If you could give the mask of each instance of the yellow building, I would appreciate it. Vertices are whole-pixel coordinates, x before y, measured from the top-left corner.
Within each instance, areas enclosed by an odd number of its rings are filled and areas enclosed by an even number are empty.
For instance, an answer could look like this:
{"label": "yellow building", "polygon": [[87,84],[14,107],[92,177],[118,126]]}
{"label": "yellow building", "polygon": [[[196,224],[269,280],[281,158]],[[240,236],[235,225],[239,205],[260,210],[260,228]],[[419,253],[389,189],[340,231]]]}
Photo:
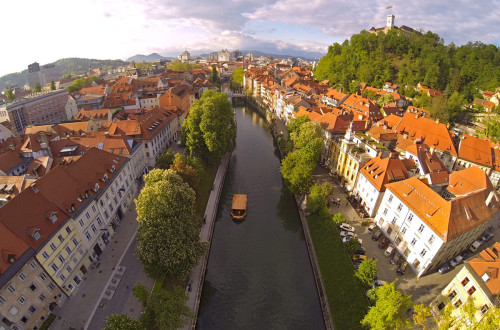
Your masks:
{"label": "yellow building", "polygon": [[[442,298],[436,300],[432,305],[439,310],[443,310],[447,303],[453,306],[452,316],[454,319],[455,328],[461,328],[460,324],[471,324],[473,323],[463,311],[460,307],[468,302],[469,299],[473,299],[473,303],[476,308],[475,318],[474,323],[480,322],[484,314],[494,305],[499,305],[500,283],[500,243],[495,243],[492,247],[484,250],[475,258],[466,263],[458,273],[442,292]],[[463,320],[465,322],[458,322]]]}

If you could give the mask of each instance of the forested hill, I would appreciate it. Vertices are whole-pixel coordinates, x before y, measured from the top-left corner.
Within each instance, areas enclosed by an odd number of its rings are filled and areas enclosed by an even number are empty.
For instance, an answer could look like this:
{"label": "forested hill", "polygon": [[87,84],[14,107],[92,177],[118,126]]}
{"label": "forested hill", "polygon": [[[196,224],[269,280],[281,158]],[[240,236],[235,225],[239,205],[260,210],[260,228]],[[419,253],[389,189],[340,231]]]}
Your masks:
{"label": "forested hill", "polygon": [[[486,45],[479,42],[471,43],[458,47],[453,44],[444,45],[443,40],[436,34],[429,32],[422,35],[415,33],[409,36],[391,29],[387,34],[372,34],[366,31],[353,35],[350,40],[345,40],[342,44],[336,43],[330,46],[328,52],[319,62],[314,70],[315,77],[319,80],[329,79],[330,84],[351,92],[355,91],[360,82],[364,82],[373,87],[381,88],[386,81],[398,84],[403,87],[408,85],[408,91],[420,81],[424,82],[431,88],[442,91],[445,97],[449,97],[456,91],[466,100],[471,102],[477,93],[477,89],[494,91],[500,84],[500,49],[494,45]],[[405,93],[404,88],[399,91]]]}
{"label": "forested hill", "polygon": [[[94,68],[108,69],[115,68],[122,65],[126,65],[128,63],[121,60],[104,60],[80,58],[65,58],[53,62],[58,70],[61,77],[67,74],[78,74],[87,72],[90,66]],[[8,74],[0,77],[0,91],[15,86],[23,86],[27,83],[28,77],[28,71],[27,69],[20,72]]]}

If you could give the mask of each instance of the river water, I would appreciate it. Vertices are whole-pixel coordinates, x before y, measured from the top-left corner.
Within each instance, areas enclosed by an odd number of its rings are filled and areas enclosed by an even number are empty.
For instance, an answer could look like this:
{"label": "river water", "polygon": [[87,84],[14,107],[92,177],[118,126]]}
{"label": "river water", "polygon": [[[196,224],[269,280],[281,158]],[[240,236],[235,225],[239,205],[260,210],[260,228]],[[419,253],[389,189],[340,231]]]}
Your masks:
{"label": "river water", "polygon": [[[296,204],[293,197],[285,187],[279,172],[280,162],[266,121],[256,113],[243,106],[235,108],[237,123],[237,141],[228,170],[220,201],[201,300],[197,324],[198,329],[324,329],[324,325],[319,301]],[[233,221],[230,215],[232,196],[236,193],[248,194],[247,217],[242,223]]]}

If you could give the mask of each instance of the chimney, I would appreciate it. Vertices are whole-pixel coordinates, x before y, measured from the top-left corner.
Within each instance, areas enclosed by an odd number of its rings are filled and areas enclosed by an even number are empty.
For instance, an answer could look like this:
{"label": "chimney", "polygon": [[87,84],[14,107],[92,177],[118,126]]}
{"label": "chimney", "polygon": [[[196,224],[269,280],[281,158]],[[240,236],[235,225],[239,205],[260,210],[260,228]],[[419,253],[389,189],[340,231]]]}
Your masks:
{"label": "chimney", "polygon": [[417,113],[415,116],[415,119],[418,119],[419,117]]}
{"label": "chimney", "polygon": [[109,138],[109,133],[107,130],[105,133],[105,138]]}
{"label": "chimney", "polygon": [[436,117],[435,124],[439,124],[440,121],[438,117],[437,119]]}
{"label": "chimney", "polygon": [[431,155],[433,155],[435,150],[435,147],[433,146],[431,146],[429,151]]}

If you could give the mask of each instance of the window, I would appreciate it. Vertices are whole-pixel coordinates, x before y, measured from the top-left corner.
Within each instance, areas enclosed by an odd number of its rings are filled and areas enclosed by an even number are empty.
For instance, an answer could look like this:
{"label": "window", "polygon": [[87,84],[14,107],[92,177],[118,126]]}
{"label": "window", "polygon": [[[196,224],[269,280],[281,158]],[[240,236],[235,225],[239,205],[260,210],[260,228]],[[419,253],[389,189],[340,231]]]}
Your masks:
{"label": "window", "polygon": [[62,281],[64,282],[66,279],[66,278],[64,274],[60,274],[60,276],[59,276]]}
{"label": "window", "polygon": [[442,302],[438,305],[438,309],[441,310],[445,307],[445,303],[443,302]]}
{"label": "window", "polygon": [[68,289],[71,291],[73,291],[74,287],[72,284],[68,284]]}
{"label": "window", "polygon": [[482,306],[481,309],[480,308],[482,314],[486,313],[489,308],[489,306],[485,304],[485,305]]}
{"label": "window", "polygon": [[113,199],[115,204],[118,204],[117,198],[115,196]]}
{"label": "window", "polygon": [[97,222],[100,227],[102,224],[102,219],[101,221],[100,217],[97,217]]}
{"label": "window", "polygon": [[52,263],[51,266],[51,267],[56,273],[59,269],[58,266],[56,264]]}
{"label": "window", "polygon": [[64,240],[64,237],[62,235],[58,235],[58,238],[61,244]]}
{"label": "window", "polygon": [[79,285],[81,283],[81,279],[77,274],[73,279],[75,283]]}
{"label": "window", "polygon": [[79,219],[79,223],[81,227],[84,227],[84,221],[81,219]]}
{"label": "window", "polygon": [[78,248],[78,252],[81,256],[82,255],[84,254],[82,249],[80,247]]}
{"label": "window", "polygon": [[395,224],[397,220],[397,219],[398,218],[394,217],[391,222],[393,224]]}
{"label": "window", "polygon": [[469,295],[469,296],[473,294],[476,290],[474,286],[471,286],[469,290],[467,291]]}
{"label": "window", "polygon": [[433,236],[432,234],[428,241],[431,245],[432,244],[435,238],[434,234]]}
{"label": "window", "polygon": [[38,297],[40,301],[44,301],[45,300],[45,296],[42,294],[41,293],[39,297]]}
{"label": "window", "polygon": [[107,211],[104,211],[104,214],[107,220],[109,217],[109,215]]}
{"label": "window", "polygon": [[405,226],[404,229],[403,227],[401,231],[404,235],[406,233],[407,229]]}
{"label": "window", "polygon": [[27,278],[27,275],[22,272],[17,276],[23,281]]}
{"label": "window", "polygon": [[37,264],[36,261],[32,261],[30,264],[30,265],[32,269],[36,269],[37,268]]}
{"label": "window", "polygon": [[72,252],[71,249],[69,246],[68,246],[66,246],[65,249],[69,256]]}
{"label": "window", "polygon": [[391,203],[393,199],[393,195],[389,196],[388,202]]}
{"label": "window", "polygon": [[42,254],[42,256],[46,259],[50,258],[49,257],[49,254],[48,253],[44,251]]}
{"label": "window", "polygon": [[85,231],[85,235],[88,240],[92,239],[91,238],[91,236],[90,233],[87,231]]}
{"label": "window", "polygon": [[21,319],[21,320],[23,323],[27,323],[28,319],[26,316],[23,316]]}
{"label": "window", "polygon": [[386,207],[383,212],[383,215],[386,215],[388,210]]}
{"label": "window", "polygon": [[419,230],[418,228],[419,233],[423,233],[422,232],[424,229],[424,225],[422,225],[424,224],[420,225]]}
{"label": "window", "polygon": [[387,234],[390,235],[392,232],[392,227],[389,227],[387,230]]}
{"label": "window", "polygon": [[414,246],[417,241],[414,237],[411,242],[411,245]]}
{"label": "window", "polygon": [[32,313],[34,313],[36,310],[36,308],[32,305],[27,309]]}
{"label": "window", "polygon": [[60,254],[59,256],[58,254],[58,258],[61,263],[64,263],[65,262],[65,258]]}
{"label": "window", "polygon": [[5,302],[6,301],[4,297],[2,296],[0,296],[0,304],[2,304],[2,306]]}
{"label": "window", "polygon": [[92,211],[95,212],[96,212],[96,208],[93,204],[92,206]]}
{"label": "window", "polygon": [[16,290],[14,286],[10,285],[7,287],[7,289],[10,293],[14,293]]}
{"label": "window", "polygon": [[33,283],[32,282],[29,288],[32,292],[36,291],[37,288],[35,284]]}
{"label": "window", "polygon": [[77,264],[78,263],[78,259],[75,257],[72,258],[73,263]]}
{"label": "window", "polygon": [[49,283],[48,287],[51,291],[52,290],[55,288],[55,285],[52,281],[51,283]]}
{"label": "window", "polygon": [[54,244],[56,243],[51,243],[50,246],[53,251],[55,251],[57,248],[58,247]]}
{"label": "window", "polygon": [[91,224],[91,228],[94,234],[97,230],[96,227],[94,224],[93,224]]}
{"label": "window", "polygon": [[77,239],[75,238],[73,238],[72,241],[74,243],[75,247],[78,246],[79,243]]}
{"label": "window", "polygon": [[43,272],[39,275],[42,280],[45,280],[47,276],[45,273],[46,272]]}
{"label": "window", "polygon": [[424,257],[427,251],[425,250],[427,249],[423,249],[420,254],[423,258]]}
{"label": "window", "polygon": [[469,281],[468,277],[465,277],[461,282],[461,284],[465,287],[469,282]]}
{"label": "window", "polygon": [[397,211],[401,211],[403,206],[402,203],[400,203],[397,208]]}
{"label": "window", "polygon": [[410,214],[408,217],[408,221],[411,222],[413,218],[413,214]]}
{"label": "window", "polygon": [[68,226],[65,228],[67,233],[70,234],[71,232],[71,228]]}
{"label": "window", "polygon": [[109,196],[107,192],[105,195],[105,196],[107,200],[109,200]]}
{"label": "window", "polygon": [[18,300],[19,303],[24,304],[27,300],[24,296],[20,296]]}
{"label": "window", "polygon": [[35,230],[33,233],[32,237],[36,240],[38,241],[41,237],[39,230]]}
{"label": "window", "polygon": [[457,308],[461,306],[462,304],[461,300],[459,298],[454,304],[455,307]]}
{"label": "window", "polygon": [[90,219],[90,215],[89,212],[85,212],[87,213],[85,215],[87,219]]}
{"label": "window", "polygon": [[19,310],[15,307],[13,305],[10,310],[9,309],[10,314],[15,315],[17,314]]}

